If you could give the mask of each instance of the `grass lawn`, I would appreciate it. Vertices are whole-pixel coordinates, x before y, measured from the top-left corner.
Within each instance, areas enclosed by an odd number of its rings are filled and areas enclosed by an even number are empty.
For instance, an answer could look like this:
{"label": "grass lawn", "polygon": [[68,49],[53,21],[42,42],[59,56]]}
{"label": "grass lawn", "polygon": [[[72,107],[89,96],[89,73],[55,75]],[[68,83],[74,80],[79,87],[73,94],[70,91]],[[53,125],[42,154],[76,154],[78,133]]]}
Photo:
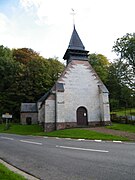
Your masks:
{"label": "grass lawn", "polygon": [[135,125],[125,124],[113,123],[112,126],[107,126],[108,129],[111,129],[124,131],[128,132],[135,133]]}
{"label": "grass lawn", "polygon": [[132,116],[134,114],[135,116],[135,108],[131,108],[133,109],[126,109],[126,112],[125,109],[122,109],[111,112],[112,115],[114,113],[120,116],[130,115],[131,112]]}
{"label": "grass lawn", "polygon": [[11,124],[10,128],[7,130],[5,130],[5,124],[1,124],[0,127],[0,133],[8,133],[12,134],[27,135],[35,135],[41,132],[43,132],[43,128],[41,126],[37,125],[25,125],[15,124]]}
{"label": "grass lawn", "polygon": [[47,136],[53,137],[70,138],[89,139],[93,139],[110,140],[121,140],[125,141],[129,139],[123,137],[111,135],[106,134],[88,130],[86,129],[77,128],[71,129],[59,130],[51,132],[46,133],[44,132],[43,131],[42,127],[41,127],[37,125],[27,125],[11,124],[11,126],[8,130],[4,130],[5,126],[5,124],[1,124],[3,125],[0,125],[0,133],[7,133],[23,135],[30,135]]}
{"label": "grass lawn", "polygon": [[11,171],[2,164],[0,162],[0,179],[3,180],[27,180],[25,178],[20,175],[17,174]]}
{"label": "grass lawn", "polygon": [[44,134],[47,136],[55,137],[68,138],[83,139],[88,139],[92,140],[95,139],[99,140],[97,139],[104,140],[118,140],[125,141],[129,139],[123,137],[111,135],[97,132],[84,129],[76,128],[74,129],[68,129],[55,131],[47,133]]}
{"label": "grass lawn", "polygon": [[[89,139],[93,139],[110,140],[128,140],[127,138],[111,135],[88,130],[86,129],[77,128],[71,129],[59,130],[47,133],[43,132],[43,128],[41,126],[37,125],[27,125],[11,124],[11,126],[8,130],[4,130],[5,128],[5,124],[1,124],[0,127],[0,133],[7,133],[23,135],[27,135],[44,136],[57,137],[68,138],[72,138]],[[106,126],[106,128],[111,129],[125,131],[133,133],[135,133],[135,125],[123,124],[113,123],[112,126]]]}

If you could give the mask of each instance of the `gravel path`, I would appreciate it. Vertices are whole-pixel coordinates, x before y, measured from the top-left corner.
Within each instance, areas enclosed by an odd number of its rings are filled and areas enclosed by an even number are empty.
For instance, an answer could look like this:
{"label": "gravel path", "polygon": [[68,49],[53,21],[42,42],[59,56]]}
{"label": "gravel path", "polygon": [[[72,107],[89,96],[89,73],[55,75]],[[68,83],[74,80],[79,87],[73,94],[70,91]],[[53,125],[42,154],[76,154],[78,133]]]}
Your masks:
{"label": "gravel path", "polygon": [[88,128],[86,129],[92,130],[98,132],[99,132],[107,134],[116,135],[117,136],[118,135],[119,136],[128,138],[130,140],[135,141],[135,133],[131,133],[123,131],[118,130],[108,129],[105,127],[96,127],[92,128]]}

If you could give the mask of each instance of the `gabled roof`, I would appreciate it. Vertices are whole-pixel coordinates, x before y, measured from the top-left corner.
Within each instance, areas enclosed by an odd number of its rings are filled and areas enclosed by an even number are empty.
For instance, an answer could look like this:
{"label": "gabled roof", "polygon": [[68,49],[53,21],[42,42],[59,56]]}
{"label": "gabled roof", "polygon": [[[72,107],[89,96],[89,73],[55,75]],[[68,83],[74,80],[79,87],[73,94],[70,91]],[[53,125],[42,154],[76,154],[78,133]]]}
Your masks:
{"label": "gabled roof", "polygon": [[77,32],[75,28],[75,24],[74,27],[71,37],[69,44],[68,49],[73,49],[76,50],[74,49],[80,50],[84,50],[85,48]]}
{"label": "gabled roof", "polygon": [[52,94],[54,94],[53,91],[62,92],[64,92],[64,87],[63,83],[56,82],[54,86],[53,86],[51,90],[50,90],[41,97],[37,102],[37,103],[41,103],[41,107],[42,105],[47,98]]}
{"label": "gabled roof", "polygon": [[37,104],[35,103],[21,103],[21,112],[37,112]]}

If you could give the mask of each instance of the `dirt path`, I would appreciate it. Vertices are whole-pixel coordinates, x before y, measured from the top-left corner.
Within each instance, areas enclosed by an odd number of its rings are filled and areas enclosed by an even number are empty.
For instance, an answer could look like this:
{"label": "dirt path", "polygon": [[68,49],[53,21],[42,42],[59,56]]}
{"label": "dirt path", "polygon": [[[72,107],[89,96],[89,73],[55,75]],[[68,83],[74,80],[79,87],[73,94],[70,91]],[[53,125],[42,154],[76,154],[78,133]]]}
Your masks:
{"label": "dirt path", "polygon": [[123,131],[118,130],[108,129],[105,127],[95,127],[93,128],[88,128],[86,129],[93,130],[94,131],[103,133],[108,134],[119,136],[128,138],[130,140],[135,141],[135,133],[131,133]]}

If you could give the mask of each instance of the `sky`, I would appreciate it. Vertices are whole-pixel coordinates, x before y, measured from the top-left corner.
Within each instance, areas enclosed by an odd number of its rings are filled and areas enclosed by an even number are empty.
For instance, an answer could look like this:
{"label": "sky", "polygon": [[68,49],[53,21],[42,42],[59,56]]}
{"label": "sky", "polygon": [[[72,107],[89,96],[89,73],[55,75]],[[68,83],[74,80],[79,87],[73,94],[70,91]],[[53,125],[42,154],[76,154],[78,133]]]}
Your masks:
{"label": "sky", "polygon": [[57,57],[62,62],[64,63],[63,56],[68,46],[71,36],[73,29],[73,20],[72,9],[74,9],[75,14],[74,16],[75,26],[78,33],[85,47],[85,49],[89,51],[89,53],[99,53],[104,55],[111,61],[116,58],[116,54],[112,51],[112,47],[117,39],[123,36],[127,33],[131,33],[135,32],[135,0],[0,0],[0,44],[12,49],[13,48],[30,48],[37,52],[41,55],[46,58],[52,58]]}

